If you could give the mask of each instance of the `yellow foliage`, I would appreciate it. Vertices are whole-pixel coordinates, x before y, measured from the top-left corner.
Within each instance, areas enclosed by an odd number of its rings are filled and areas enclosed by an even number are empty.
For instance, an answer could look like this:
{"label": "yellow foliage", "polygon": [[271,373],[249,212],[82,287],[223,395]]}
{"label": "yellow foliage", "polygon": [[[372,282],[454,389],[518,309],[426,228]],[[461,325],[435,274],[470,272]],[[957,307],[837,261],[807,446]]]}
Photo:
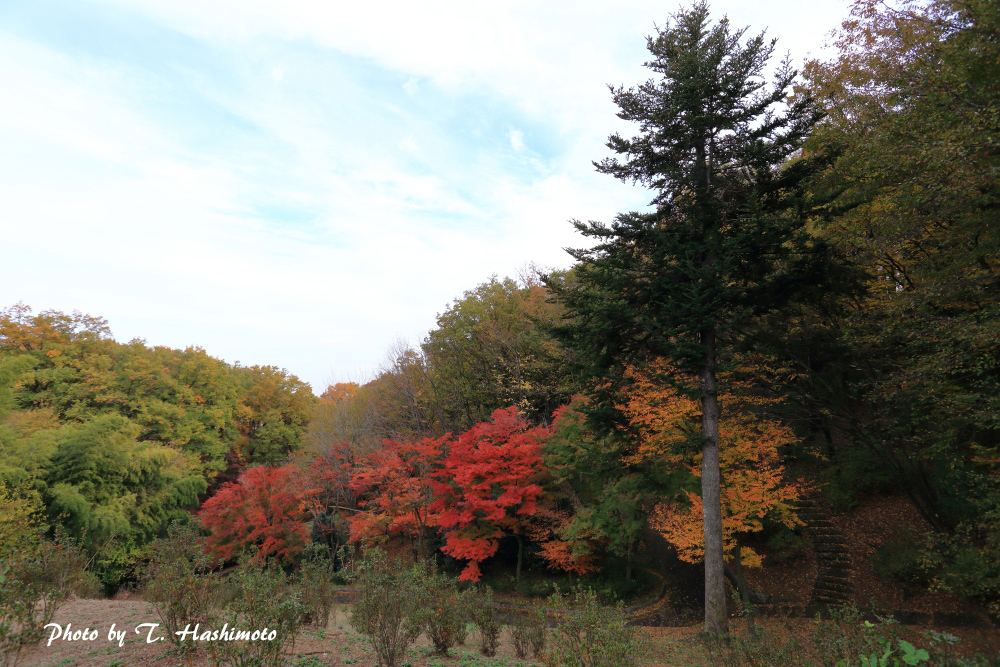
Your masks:
{"label": "yellow foliage", "polygon": [[[796,440],[790,428],[776,421],[759,418],[752,410],[775,400],[748,391],[747,382],[731,381],[723,384],[734,389],[719,400],[725,405],[719,427],[724,550],[728,555],[735,547],[737,534],[760,531],[763,527],[762,519],[768,515],[791,528],[801,524],[791,504],[803,493],[802,485],[785,480],[780,450]],[[662,364],[646,372],[631,368],[628,372],[634,383],[625,403],[618,407],[629,417],[631,425],[639,434],[640,441],[635,458],[659,457],[668,466],[685,465],[681,447],[700,421],[700,402],[683,395],[675,388],[656,383],[653,374],[670,370]],[[694,562],[701,560],[704,552],[703,509],[701,496],[687,491],[689,504],[662,503],[655,508],[650,522],[678,551],[683,560]],[[751,549],[743,546],[740,559],[745,566],[760,566],[763,558]],[[696,454],[686,464],[692,474],[700,478],[700,455]]]}

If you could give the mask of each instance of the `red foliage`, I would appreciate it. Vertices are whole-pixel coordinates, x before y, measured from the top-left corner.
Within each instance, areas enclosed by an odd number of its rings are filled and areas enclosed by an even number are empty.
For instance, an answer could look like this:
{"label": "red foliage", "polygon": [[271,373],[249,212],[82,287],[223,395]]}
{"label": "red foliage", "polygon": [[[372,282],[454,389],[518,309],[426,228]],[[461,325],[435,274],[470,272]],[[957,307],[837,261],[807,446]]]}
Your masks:
{"label": "red foliage", "polygon": [[307,544],[309,537],[307,504],[317,491],[302,483],[295,466],[289,465],[280,468],[258,467],[248,469],[241,474],[237,482],[224,484],[214,496],[205,502],[199,514],[200,522],[212,532],[206,539],[206,546],[213,554],[217,562],[228,560],[245,547],[256,545],[260,550],[254,557],[254,561],[263,561],[273,557],[287,563]]}
{"label": "red foliage", "polygon": [[425,438],[415,444],[389,440],[384,441],[385,449],[373,453],[362,459],[350,482],[351,488],[366,498],[362,501],[365,511],[348,518],[351,525],[351,541],[372,540],[388,534],[403,534],[415,539],[422,559],[426,558],[424,542],[427,529],[436,525],[438,516],[431,509],[433,498],[429,475],[440,463],[448,436],[438,438]]}
{"label": "red foliage", "polygon": [[522,534],[526,527],[526,521],[535,511],[542,488],[533,482],[543,470],[541,454],[541,439],[548,432],[541,428],[533,428],[512,408],[495,410],[491,422],[482,422],[462,434],[453,442],[441,468],[431,473],[431,484],[435,499],[430,510],[438,513],[437,524],[445,533],[446,544],[442,548],[443,553],[471,561],[458,578],[475,581],[479,579],[479,563],[496,553],[498,539],[507,533]]}

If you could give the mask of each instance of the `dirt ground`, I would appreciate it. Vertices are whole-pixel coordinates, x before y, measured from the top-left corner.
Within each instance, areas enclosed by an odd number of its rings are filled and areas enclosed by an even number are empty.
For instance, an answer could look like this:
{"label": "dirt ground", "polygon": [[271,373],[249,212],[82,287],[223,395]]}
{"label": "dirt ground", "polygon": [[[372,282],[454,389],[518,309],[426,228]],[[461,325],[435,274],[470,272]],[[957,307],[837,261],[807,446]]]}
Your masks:
{"label": "dirt ground", "polygon": [[[114,600],[73,599],[58,610],[54,621],[64,626],[71,623],[73,630],[97,629],[97,637],[91,641],[67,641],[56,639],[47,647],[48,633],[39,646],[25,653],[20,664],[24,667],[127,667],[140,666],[171,667],[175,665],[194,667],[212,667],[212,661],[202,652],[186,663],[173,652],[168,640],[146,643],[148,628],[135,632],[135,627],[145,623],[159,623],[152,604],[133,598]],[[326,628],[304,627],[288,657],[287,664],[296,667],[328,667],[343,665],[375,667],[374,655],[366,640],[355,632],[348,622],[348,607],[341,605]],[[642,662],[643,667],[706,667],[709,663],[697,637],[700,627],[696,624],[683,627],[645,629],[648,639]],[[418,640],[407,659],[411,667],[530,667],[538,663],[517,660],[508,638],[504,635],[496,658],[485,658],[477,652],[478,635],[472,631],[463,647],[457,647],[448,658],[434,656],[424,637]],[[950,631],[961,637],[964,652],[1000,655],[1000,632],[995,629],[956,629]],[[806,644],[810,628],[808,619],[763,620],[780,637],[787,637],[791,632]],[[927,645],[923,635],[927,628],[919,626],[904,626],[902,635],[918,645]],[[107,638],[112,623],[116,630],[126,629],[123,646]],[[741,632],[742,622],[733,620],[733,632]],[[152,637],[165,636],[161,628],[155,628]]]}
{"label": "dirt ground", "polygon": [[[91,641],[65,641],[57,638],[47,647],[49,630],[40,645],[25,653],[19,664],[23,667],[115,667],[188,665],[192,667],[212,667],[210,657],[202,653],[186,663],[172,651],[169,639],[147,643],[148,627],[142,627],[137,635],[135,627],[145,623],[160,623],[152,604],[137,599],[107,600],[74,599],[56,611],[54,622],[64,626],[71,624],[72,630],[97,629],[97,638]],[[336,665],[354,665],[358,667],[374,667],[376,663],[371,646],[348,624],[348,608],[340,606],[325,629],[310,626],[304,627],[288,657],[288,664],[297,667],[324,667]],[[497,656],[491,659],[479,655],[477,648],[478,636],[473,630],[467,639],[465,647],[457,647],[448,658],[433,656],[430,647],[424,638],[418,639],[407,658],[412,667],[433,667],[449,665],[476,667],[527,667],[537,663],[517,660],[508,638],[503,637]],[[126,629],[123,645],[107,638],[113,623],[116,630]],[[166,637],[165,631],[160,626],[152,631],[152,637]]]}

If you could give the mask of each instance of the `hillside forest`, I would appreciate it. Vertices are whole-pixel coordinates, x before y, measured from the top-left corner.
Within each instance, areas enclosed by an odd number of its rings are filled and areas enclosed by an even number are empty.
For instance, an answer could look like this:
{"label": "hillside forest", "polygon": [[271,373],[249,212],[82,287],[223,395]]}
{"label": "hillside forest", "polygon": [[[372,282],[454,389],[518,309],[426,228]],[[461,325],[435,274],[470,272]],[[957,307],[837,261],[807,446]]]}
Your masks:
{"label": "hillside forest", "polygon": [[681,10],[648,39],[650,81],[609,91],[635,136],[612,135],[598,172],[649,188],[650,206],[603,222],[574,221],[581,241],[565,271],[526,266],[516,277],[487,277],[446,306],[422,341],[391,346],[372,380],[312,388],[282,368],[225,363],[197,346],[181,350],[116,340],[102,317],[11,305],[0,311],[0,555],[6,567],[47,544],[73,543],[104,594],[138,586],[161,541],[183,526],[196,531],[213,568],[265,562],[292,572],[321,551],[338,569],[349,555],[374,545],[407,562],[431,563],[463,581],[528,592],[541,580],[590,583],[609,600],[628,599],[649,589],[651,563],[671,563],[695,584],[706,631],[725,633],[731,594],[764,602],[774,592],[747,585],[753,571],[771,563],[796,563],[808,543],[802,507],[817,503],[845,512],[876,498],[898,497],[920,520],[883,555],[882,568],[900,588],[946,593],[998,618],[1000,609],[1000,12],[993,0],[856,0],[834,40],[834,55],[795,71],[769,37],[729,25],[700,3]]}

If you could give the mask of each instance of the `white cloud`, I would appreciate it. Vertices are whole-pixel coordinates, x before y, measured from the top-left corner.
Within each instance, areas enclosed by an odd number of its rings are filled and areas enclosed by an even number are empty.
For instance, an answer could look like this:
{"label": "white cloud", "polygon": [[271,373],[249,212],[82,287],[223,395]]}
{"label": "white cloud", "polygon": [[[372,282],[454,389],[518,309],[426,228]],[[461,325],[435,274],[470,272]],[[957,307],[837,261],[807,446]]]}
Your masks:
{"label": "white cloud", "polygon": [[[0,270],[0,306],[22,299],[38,308],[79,309],[108,317],[117,336],[176,346],[197,344],[230,361],[284,365],[320,388],[332,372],[361,378],[396,336],[415,339],[451,299],[495,273],[508,276],[528,260],[554,267],[570,263],[562,247],[583,245],[566,219],[610,219],[616,211],[643,206],[649,195],[594,172],[590,162],[607,154],[602,142],[611,131],[628,128],[616,118],[604,83],[635,83],[645,78],[643,36],[664,20],[663,5],[651,2],[367,3],[242,0],[104,0],[113,11],[138,12],[202,45],[223,64],[169,65],[153,74],[127,59],[78,57],[54,44],[0,32],[0,155],[0,227],[5,242]],[[737,26],[759,12],[789,25],[792,3],[731,3],[729,15]],[[808,29],[783,30],[793,40],[818,40],[824,29]]]}
{"label": "white cloud", "polygon": [[520,151],[524,149],[523,132],[517,130],[513,130],[508,133],[511,146],[515,151]]}

